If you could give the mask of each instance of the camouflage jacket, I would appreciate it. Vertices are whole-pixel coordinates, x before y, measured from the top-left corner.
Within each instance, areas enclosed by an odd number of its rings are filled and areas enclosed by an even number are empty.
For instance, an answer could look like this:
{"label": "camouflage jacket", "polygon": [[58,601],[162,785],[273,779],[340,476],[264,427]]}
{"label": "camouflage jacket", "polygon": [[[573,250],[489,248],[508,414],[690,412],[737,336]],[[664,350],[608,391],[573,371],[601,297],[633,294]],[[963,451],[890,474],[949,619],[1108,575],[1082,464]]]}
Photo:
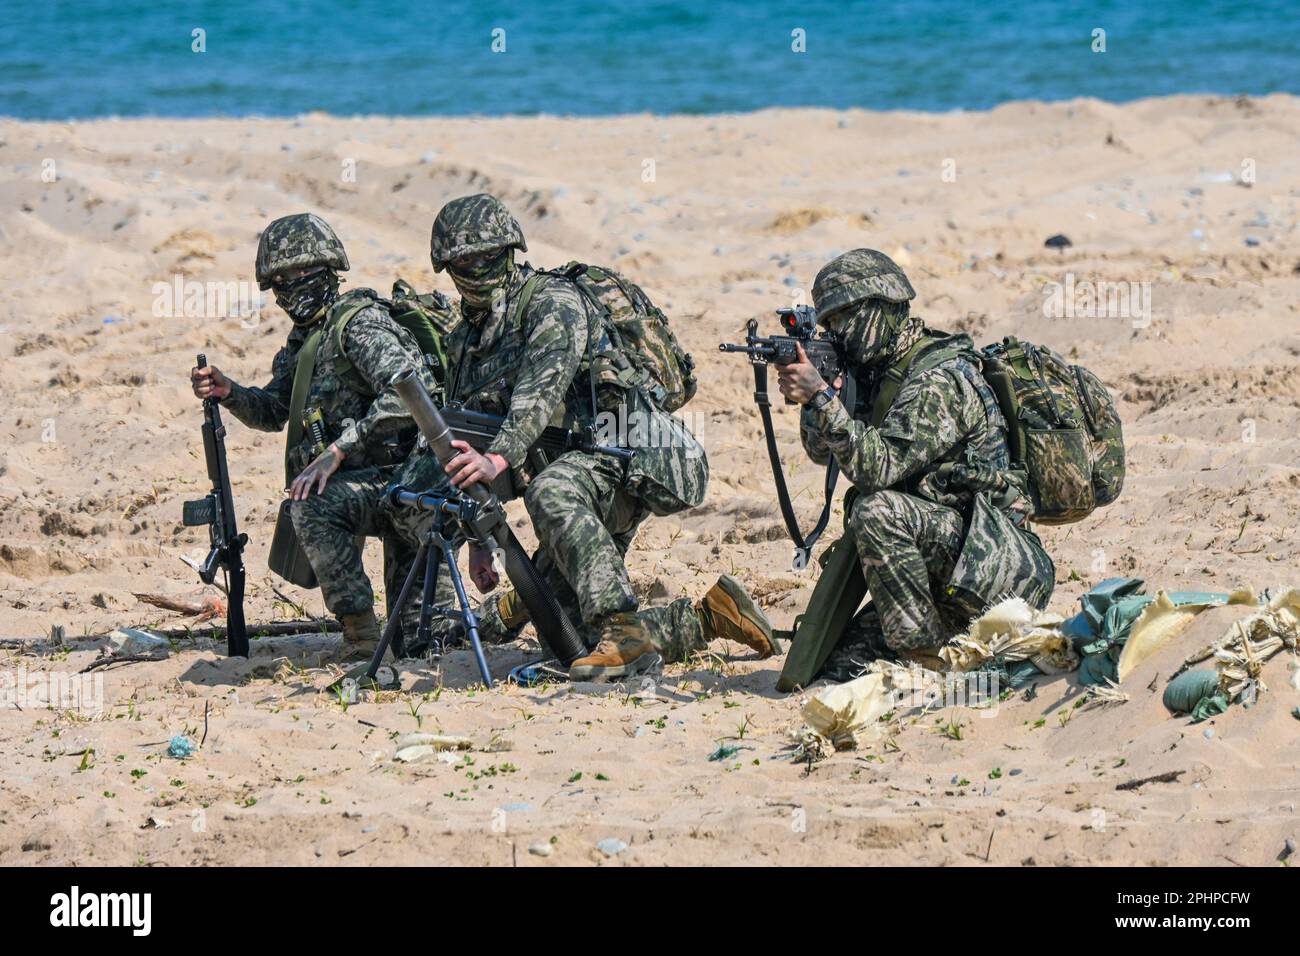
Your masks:
{"label": "camouflage jacket", "polygon": [[801,439],[806,452],[819,464],[827,464],[831,455],[858,491],[865,494],[895,488],[947,505],[962,506],[970,502],[973,491],[991,490],[1005,509],[1024,510],[1023,475],[1012,470],[1004,417],[973,356],[973,345],[968,336],[960,335],[924,349],[945,348],[955,353],[935,366],[917,369],[915,360],[878,428],[869,424],[875,388],[862,390],[851,413],[837,397],[819,410],[804,406],[801,416]]}
{"label": "camouflage jacket", "polygon": [[506,419],[488,451],[501,455],[513,468],[521,465],[547,425],[584,423],[590,418],[590,400],[577,402],[578,390],[586,384],[576,381],[588,349],[589,315],[575,286],[561,279],[544,279],[537,287],[522,315],[513,304],[532,271],[526,264],[513,271],[502,308],[481,314],[465,309],[465,317],[446,339],[449,402],[502,416]]}
{"label": "camouflage jacket", "polygon": [[[305,409],[319,408],[323,419],[326,443],[335,443],[345,455],[343,470],[388,465],[405,458],[415,441],[415,426],[401,401],[388,384],[396,374],[413,365],[421,367],[427,389],[435,385],[412,334],[398,325],[381,305],[370,305],[355,313],[346,326],[343,349],[367,391],[347,384],[335,366],[337,347],[328,327],[346,300],[368,290],[353,290],[335,302],[326,316]],[[272,362],[272,380],[262,389],[232,383],[231,393],[221,404],[246,425],[262,431],[277,431],[285,427],[288,417],[295,369],[302,346],[317,327],[294,328]],[[316,456],[311,437],[305,435],[296,448],[286,450],[288,469],[296,475]]]}
{"label": "camouflage jacket", "polygon": [[595,427],[598,442],[637,448],[636,454],[625,474],[625,487],[637,494],[654,513],[665,514],[701,503],[709,481],[706,453],[682,420],[658,408],[639,388],[622,395],[616,408],[605,407],[609,394],[601,394],[599,417],[594,416],[589,369],[589,344],[600,332],[579,291],[568,279],[546,277],[536,288],[523,312],[512,305],[533,270],[526,264],[513,273],[502,308],[482,316],[466,310],[464,319],[447,337],[448,401],[506,417],[488,451],[500,454],[525,481],[546,462],[528,455],[545,427],[552,424],[570,428]]}

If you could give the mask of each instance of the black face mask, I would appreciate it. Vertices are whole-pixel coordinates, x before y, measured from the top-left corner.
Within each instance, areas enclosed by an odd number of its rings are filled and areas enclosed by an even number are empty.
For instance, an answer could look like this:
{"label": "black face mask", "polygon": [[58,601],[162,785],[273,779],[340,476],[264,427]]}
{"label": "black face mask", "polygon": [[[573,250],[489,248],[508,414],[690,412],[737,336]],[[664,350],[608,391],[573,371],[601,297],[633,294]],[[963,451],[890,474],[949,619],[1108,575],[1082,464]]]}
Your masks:
{"label": "black face mask", "polygon": [[296,325],[304,326],[312,324],[319,319],[324,309],[337,293],[340,278],[328,268],[274,285],[274,296],[277,303],[291,318]]}

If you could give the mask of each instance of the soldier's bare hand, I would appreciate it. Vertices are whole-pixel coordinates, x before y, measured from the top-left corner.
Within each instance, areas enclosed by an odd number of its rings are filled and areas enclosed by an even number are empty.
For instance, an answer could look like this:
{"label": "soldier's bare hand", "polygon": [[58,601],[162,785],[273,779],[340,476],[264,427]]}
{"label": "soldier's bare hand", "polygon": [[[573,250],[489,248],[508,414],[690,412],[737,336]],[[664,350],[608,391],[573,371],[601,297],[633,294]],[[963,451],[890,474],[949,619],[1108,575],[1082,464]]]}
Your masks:
{"label": "soldier's bare hand", "polygon": [[798,361],[785,365],[777,365],[777,370],[779,390],[784,397],[801,405],[806,404],[820,391],[828,386],[816,368],[808,359],[801,345],[797,345]]}
{"label": "soldier's bare hand", "polygon": [[231,381],[217,368],[213,366],[206,366],[202,368],[194,367],[191,371],[191,383],[194,394],[201,399],[213,398],[221,400],[229,396],[231,389]]}
{"label": "soldier's bare hand", "polygon": [[486,594],[493,590],[499,583],[499,576],[494,568],[492,551],[474,546],[470,546],[469,563],[470,576],[480,594]]}
{"label": "soldier's bare hand", "polygon": [[492,453],[485,455],[476,451],[465,441],[455,440],[451,443],[460,453],[447,464],[445,470],[451,477],[451,481],[457,488],[464,489],[477,482],[490,483],[508,468],[508,464],[502,456]]}
{"label": "soldier's bare hand", "polygon": [[318,494],[323,494],[330,476],[336,472],[346,455],[333,444],[307,466],[293,481],[290,491],[290,497],[294,500],[305,500],[309,497],[314,485]]}

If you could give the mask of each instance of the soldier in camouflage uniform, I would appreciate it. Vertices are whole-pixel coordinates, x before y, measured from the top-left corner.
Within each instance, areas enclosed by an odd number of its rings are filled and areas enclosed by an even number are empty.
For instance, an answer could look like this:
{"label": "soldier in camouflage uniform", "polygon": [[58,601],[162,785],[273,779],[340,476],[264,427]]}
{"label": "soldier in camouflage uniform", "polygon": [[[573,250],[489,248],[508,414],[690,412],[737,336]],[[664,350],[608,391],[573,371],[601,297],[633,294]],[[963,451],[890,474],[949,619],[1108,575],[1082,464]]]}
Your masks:
{"label": "soldier in camouflage uniform", "polygon": [[[541,546],[536,562],[593,652],[571,663],[570,676],[576,679],[614,679],[642,672],[662,659],[678,661],[716,637],[730,638],[770,656],[776,648],[769,623],[736,580],[725,575],[697,605],[683,597],[663,607],[640,608],[623,560],[638,526],[647,516],[678,513],[702,502],[709,474],[705,453],[683,423],[657,407],[639,386],[612,392],[591,383],[590,358],[604,333],[602,323],[572,282],[558,275],[542,274],[524,306],[519,294],[535,270],[515,262],[515,251],[527,251],[518,222],[494,196],[476,195],[451,201],[439,213],[432,229],[431,258],[436,271],[448,270],[461,296],[462,322],[447,339],[449,400],[505,417],[499,433],[484,455],[459,442],[460,455],[446,467],[457,487],[492,479],[509,469],[528,486],[523,497]],[[578,429],[591,425],[598,411],[614,411],[620,402],[627,403],[627,421],[654,419],[661,441],[638,448],[630,467],[613,457],[570,451],[548,462],[532,449],[544,427],[552,423]],[[509,591],[502,600],[489,602],[484,629],[488,634],[521,619],[501,606],[513,599]],[[488,555],[471,553],[471,577],[482,591],[496,583]]]}
{"label": "soldier in camouflage uniform", "polygon": [[[421,368],[428,388],[436,387],[412,333],[398,325],[371,290],[358,289],[339,295],[340,273],[350,267],[344,248],[328,224],[313,214],[296,214],[273,221],[261,235],[255,273],[261,289],[271,289],[277,302],[294,322],[285,346],[274,356],[271,381],[262,388],[240,385],[214,367],[191,370],[194,393],[201,398],[214,397],[246,426],[263,431],[280,431],[288,423],[295,373],[302,350],[314,337],[317,349],[305,409],[319,410],[325,446],[322,450],[308,432],[286,452],[287,473],[293,475],[291,515],[295,532],[318,578],[327,608],[342,622],[347,656],[368,658],[380,637],[372,587],[363,566],[361,545],[365,536],[380,536],[384,547],[385,587],[390,611],[415,555],[421,523],[416,514],[390,508],[383,493],[416,441],[414,423],[388,382],[412,364]],[[420,601],[407,602],[402,628],[407,654],[424,652],[415,643]],[[435,471],[410,479],[421,488],[446,480]],[[334,322],[346,316],[342,337],[335,334]],[[452,588],[447,584],[439,598],[449,602]]]}
{"label": "soldier in camouflage uniform", "polygon": [[817,275],[812,292],[820,323],[840,342],[859,397],[851,409],[807,361],[778,368],[781,393],[802,405],[801,438],[808,455],[823,465],[832,455],[854,488],[846,502],[847,531],[855,542],[871,598],[850,624],[820,675],[846,681],[872,659],[935,651],[990,604],[1009,596],[1022,596],[1038,609],[1044,607],[1054,588],[1054,569],[1038,538],[1024,527],[1028,499],[1024,471],[1012,468],[1003,416],[968,336],[932,332],[908,307],[915,293],[901,269],[881,252],[858,248],[833,259]]}

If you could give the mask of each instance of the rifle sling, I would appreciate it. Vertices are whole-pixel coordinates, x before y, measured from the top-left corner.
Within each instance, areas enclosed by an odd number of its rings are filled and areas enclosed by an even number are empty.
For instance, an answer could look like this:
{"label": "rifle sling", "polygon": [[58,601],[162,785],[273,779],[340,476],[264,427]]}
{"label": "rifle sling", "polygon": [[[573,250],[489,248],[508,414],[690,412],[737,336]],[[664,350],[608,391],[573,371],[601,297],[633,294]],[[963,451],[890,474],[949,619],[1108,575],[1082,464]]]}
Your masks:
{"label": "rifle sling", "polygon": [[303,413],[307,397],[309,393],[322,332],[319,328],[310,334],[299,352],[293,381],[287,427],[287,440],[285,456],[285,466],[286,472],[285,487],[289,486],[295,477],[291,470],[290,455],[302,440],[304,434],[303,423]]}
{"label": "rifle sling", "polygon": [[[804,565],[811,555],[811,550],[827,526],[839,473],[839,465],[832,456],[826,468],[823,508],[812,530],[805,536],[800,530],[783,472],[771,415],[771,402],[768,389],[767,363],[754,363],[755,383],[754,399],[759,410],[765,432],[766,444],[781,512],[792,541],[803,553]],[[843,400],[853,407],[855,384],[851,375],[844,375]]]}

